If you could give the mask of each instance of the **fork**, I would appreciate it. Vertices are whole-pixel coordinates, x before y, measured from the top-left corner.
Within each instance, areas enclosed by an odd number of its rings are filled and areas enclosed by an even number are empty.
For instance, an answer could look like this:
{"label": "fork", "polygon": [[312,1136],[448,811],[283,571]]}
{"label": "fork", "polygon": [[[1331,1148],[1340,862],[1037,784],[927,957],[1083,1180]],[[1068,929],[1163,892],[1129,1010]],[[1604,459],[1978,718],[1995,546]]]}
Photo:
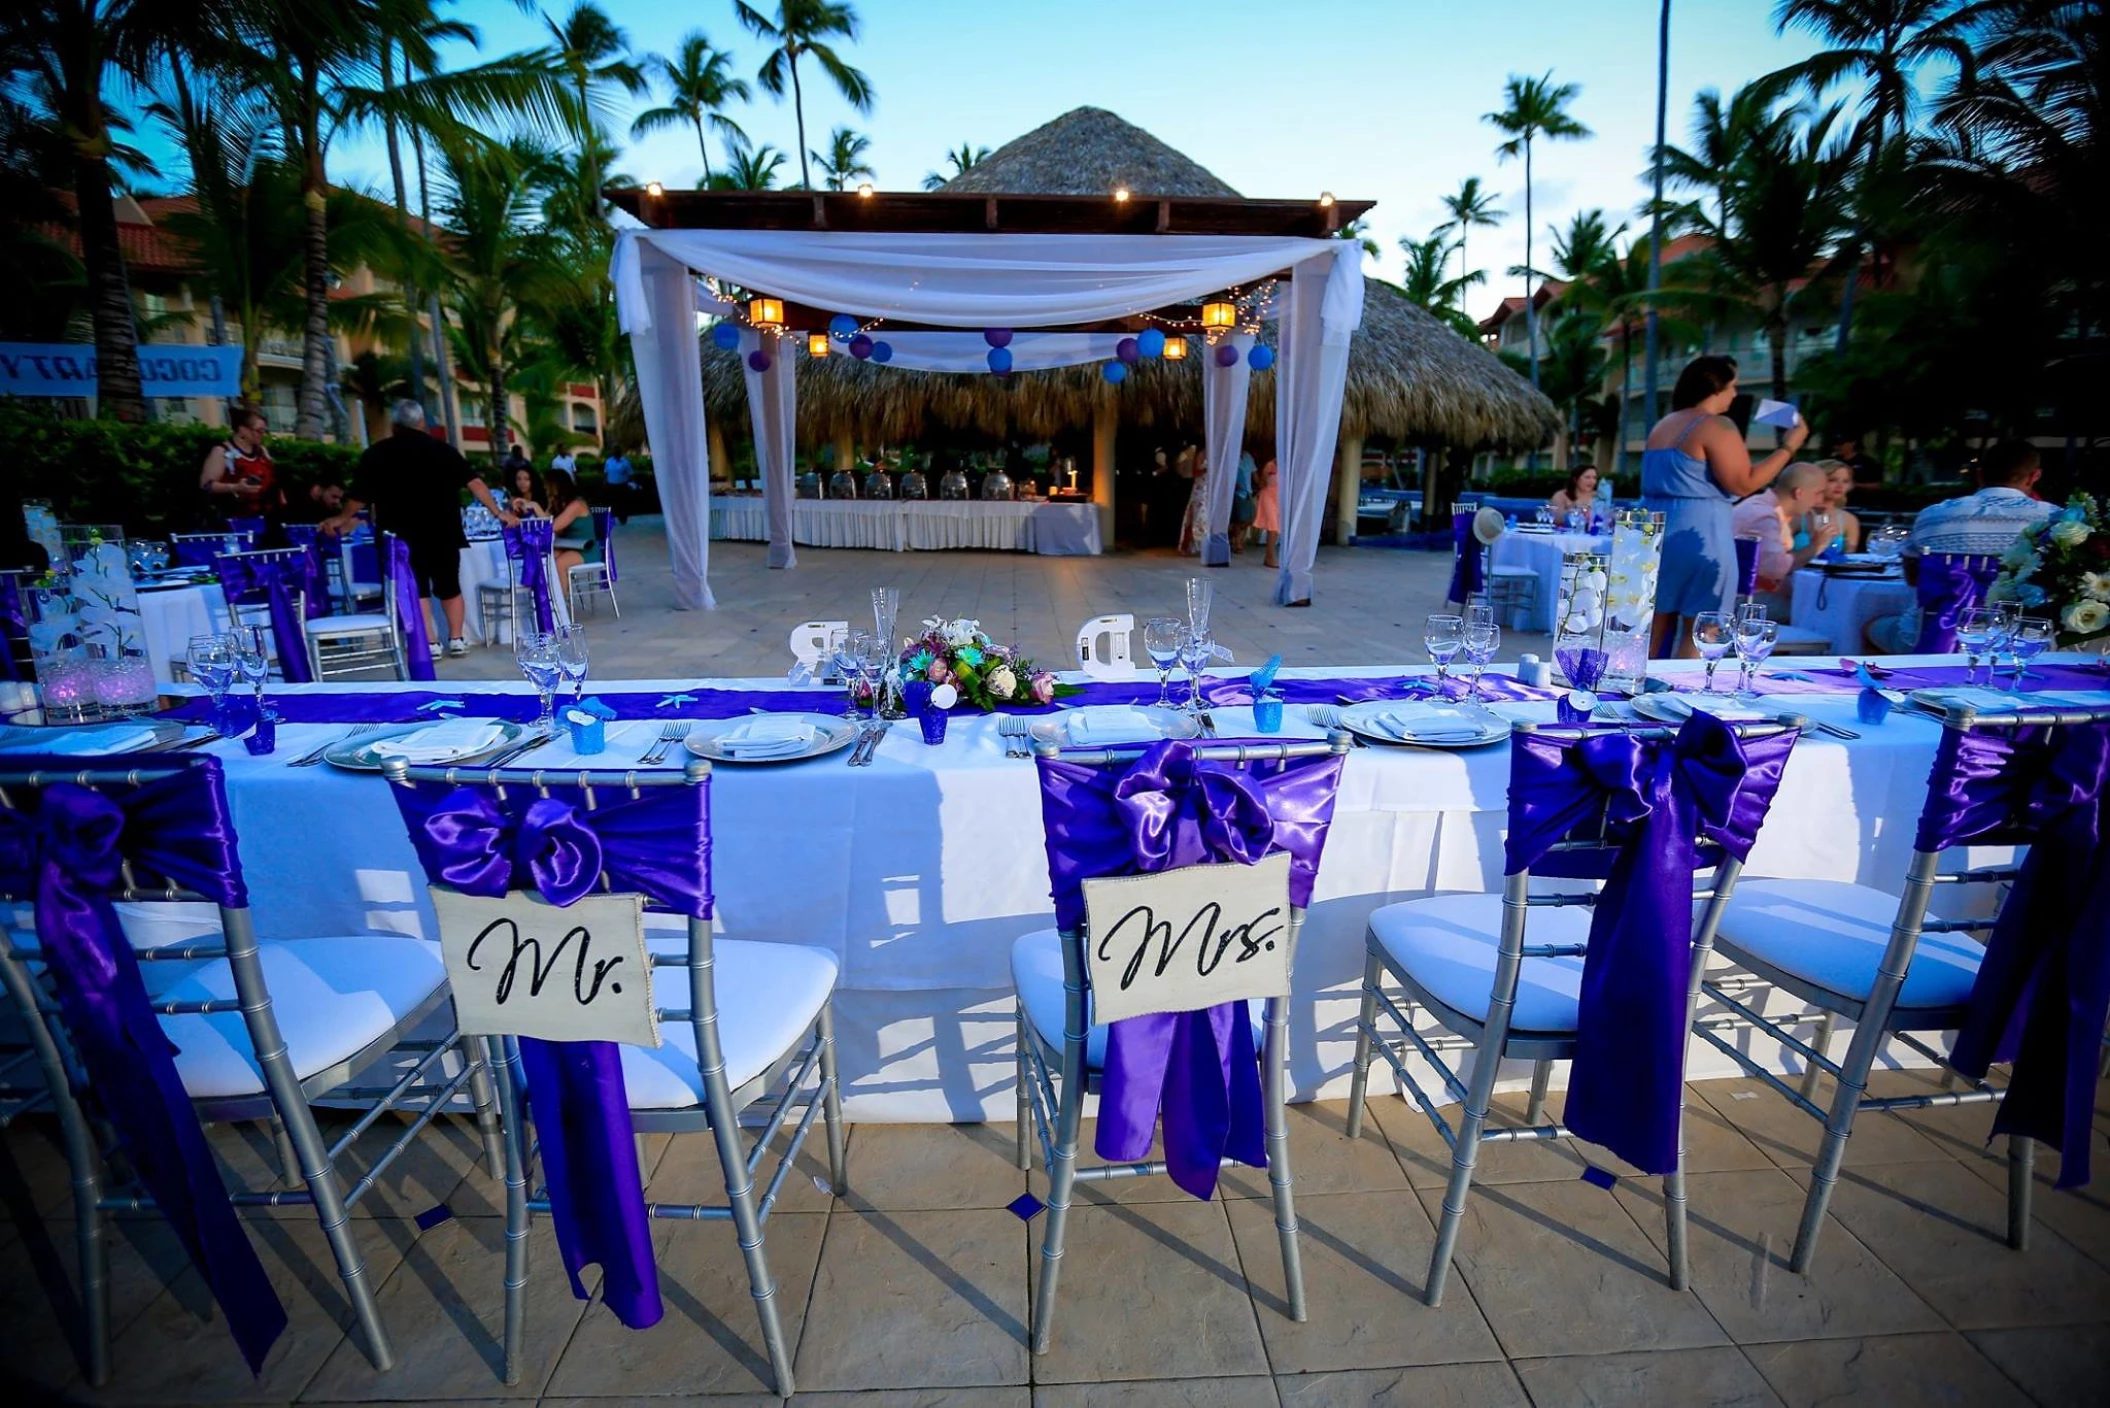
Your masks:
{"label": "fork", "polygon": [[377,723],[362,723],[354,726],[338,739],[326,743],[291,761],[290,767],[312,767],[320,764],[329,750],[354,738],[374,732],[381,726]]}
{"label": "fork", "polygon": [[[1343,728],[1339,710],[1334,706],[1322,704],[1305,705],[1305,713],[1308,721],[1315,726],[1330,730]],[[1368,747],[1366,741],[1359,735],[1350,733],[1351,746],[1357,748]]]}
{"label": "fork", "polygon": [[1011,715],[999,715],[997,720],[999,734],[1007,740],[1005,751],[1006,758],[1030,758],[1033,754],[1023,744],[1012,740],[1022,740],[1031,736],[1031,721]]}
{"label": "fork", "polygon": [[685,738],[690,728],[686,721],[665,723],[658,736],[638,761],[645,766],[662,762],[671,746]]}

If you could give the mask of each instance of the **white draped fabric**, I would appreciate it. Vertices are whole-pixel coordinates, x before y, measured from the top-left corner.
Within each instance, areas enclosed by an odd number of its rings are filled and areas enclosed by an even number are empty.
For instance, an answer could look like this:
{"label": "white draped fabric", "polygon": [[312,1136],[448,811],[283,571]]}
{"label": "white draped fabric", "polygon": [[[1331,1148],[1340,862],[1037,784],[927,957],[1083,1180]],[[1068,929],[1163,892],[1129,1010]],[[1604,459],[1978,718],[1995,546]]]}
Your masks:
{"label": "white draped fabric", "polygon": [[[791,530],[791,507],[795,497],[796,452],[796,367],[790,352],[791,339],[776,331],[762,332],[745,328],[740,343],[754,439],[758,476],[762,483],[769,526],[768,567],[788,569],[797,565]],[[759,349],[771,359],[767,371],[758,373],[746,359]]]}
{"label": "white draped fabric", "polygon": [[[1278,453],[1288,546],[1278,600],[1307,599],[1345,377],[1347,346],[1362,317],[1361,253],[1352,242],[1281,236],[1160,236],[646,229],[619,232],[612,268],[621,325],[632,337],[674,554],[677,593],[685,606],[710,604],[702,573],[709,513],[693,289],[667,290],[668,270],[683,268],[818,308],[942,327],[1027,329],[1127,317],[1259,281],[1287,267],[1294,269],[1278,351],[1278,418],[1285,430]],[[756,417],[758,433],[782,437],[790,416],[790,359],[778,357],[787,378],[779,409]],[[790,521],[772,508],[772,562],[790,563]],[[764,495],[789,507],[790,483],[765,474]],[[931,350],[930,357],[977,357],[970,340]],[[1080,360],[1078,349],[1051,342],[1045,352]],[[914,333],[892,336],[898,362]],[[665,402],[681,400],[682,414],[669,415]],[[662,424],[675,450],[661,452]]]}
{"label": "white draped fabric", "polygon": [[1230,367],[1217,366],[1213,348],[1202,347],[1206,465],[1205,522],[1201,556],[1204,566],[1227,566],[1230,560],[1229,528],[1237,468],[1243,447],[1251,369],[1246,359],[1255,340],[1249,332],[1233,332],[1222,342],[1237,349],[1239,359]]}

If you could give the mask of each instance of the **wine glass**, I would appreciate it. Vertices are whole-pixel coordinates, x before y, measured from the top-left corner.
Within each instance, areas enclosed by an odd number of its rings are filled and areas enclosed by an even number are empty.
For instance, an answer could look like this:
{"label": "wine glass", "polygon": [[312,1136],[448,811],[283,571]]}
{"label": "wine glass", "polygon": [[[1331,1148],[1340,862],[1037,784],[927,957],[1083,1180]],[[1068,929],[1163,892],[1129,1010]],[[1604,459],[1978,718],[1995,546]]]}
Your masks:
{"label": "wine glass", "polygon": [[2055,625],[2051,619],[2025,616],[2016,618],[2008,638],[2008,649],[2012,663],[2014,682],[2018,685],[2029,673],[2028,664],[2051,648],[2055,638]]}
{"label": "wine glass", "polygon": [[1736,624],[1735,650],[1739,659],[1740,677],[1737,697],[1745,699],[1755,698],[1759,669],[1773,652],[1778,638],[1778,625],[1761,614],[1749,617],[1740,617]]}
{"label": "wine glass", "polygon": [[1202,578],[1188,578],[1186,586],[1187,623],[1191,631],[1207,637],[1210,631],[1210,615],[1213,596],[1213,585]]}
{"label": "wine glass", "polygon": [[1198,715],[1202,708],[1202,685],[1206,667],[1214,652],[1214,642],[1207,630],[1186,629],[1181,635],[1180,652],[1182,662],[1189,676],[1189,697],[1184,707],[1187,713]]}
{"label": "wine glass", "polygon": [[1480,685],[1483,672],[1499,651],[1501,640],[1501,629],[1490,620],[1468,619],[1464,633],[1464,652],[1472,670],[1468,694],[1475,700],[1480,699]]}
{"label": "wine glass", "polygon": [[858,663],[860,677],[869,681],[870,723],[876,727],[880,722],[883,690],[887,679],[887,667],[893,658],[890,637],[874,632],[864,634],[859,642]]}
{"label": "wine glass", "polygon": [[1956,632],[1957,643],[1963,648],[1967,661],[1966,683],[1974,678],[1982,657],[1996,652],[2005,637],[2002,614],[1997,608],[1981,607],[1967,610],[1958,625]]}
{"label": "wine glass", "polygon": [[266,717],[264,698],[264,684],[268,675],[270,659],[269,639],[264,626],[247,624],[236,626],[230,633],[233,661],[239,676],[253,687],[257,715],[260,720]]}
{"label": "wine glass", "polygon": [[217,720],[223,718],[226,695],[234,680],[236,669],[230,637],[224,634],[207,634],[190,637],[187,650],[187,664],[192,678],[205,687],[211,696],[213,717]]}
{"label": "wine glass", "polygon": [[1424,628],[1424,647],[1437,670],[1437,694],[1447,695],[1448,666],[1464,646],[1465,619],[1458,614],[1438,613],[1426,617]]}
{"label": "wine glass", "polygon": [[836,675],[844,681],[848,692],[846,718],[855,719],[857,714],[857,678],[859,667],[859,637],[866,633],[856,630],[845,630],[831,633],[829,644],[830,655]]}
{"label": "wine glass", "polygon": [[564,673],[560,658],[560,647],[556,633],[522,630],[516,634],[514,650],[516,665],[538,694],[540,709],[535,726],[542,734],[554,731],[554,695]]}
{"label": "wine glass", "polygon": [[1179,663],[1181,642],[1186,626],[1179,618],[1162,616],[1147,619],[1144,629],[1144,647],[1160,677],[1160,693],[1155,706],[1168,709],[1175,706],[1169,695],[1170,672]]}
{"label": "wine glass", "polygon": [[1716,693],[1714,679],[1718,665],[1734,646],[1737,634],[1736,624],[1728,613],[1717,611],[1704,611],[1694,616],[1691,640],[1705,663],[1704,693],[1711,695]]}
{"label": "wine glass", "polygon": [[573,686],[575,705],[583,700],[584,686],[589,667],[589,649],[584,627],[574,622],[560,627],[555,633],[557,641],[559,666],[562,674]]}

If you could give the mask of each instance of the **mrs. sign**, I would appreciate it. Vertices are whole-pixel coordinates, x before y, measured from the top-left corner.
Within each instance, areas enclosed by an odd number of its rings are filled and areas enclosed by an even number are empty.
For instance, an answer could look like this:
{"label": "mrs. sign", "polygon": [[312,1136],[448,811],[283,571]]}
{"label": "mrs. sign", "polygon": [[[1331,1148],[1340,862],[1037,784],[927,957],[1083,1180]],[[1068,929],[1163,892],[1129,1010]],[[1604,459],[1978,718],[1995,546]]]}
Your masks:
{"label": "mrs. sign", "polygon": [[654,1048],[661,1044],[642,926],[643,899],[634,894],[588,896],[562,908],[526,891],[493,898],[470,896],[448,888],[431,888],[459,1030],[466,1035],[510,1035],[558,1041],[609,1041]]}
{"label": "mrs. sign", "polygon": [[1085,880],[1081,886],[1087,909],[1087,962],[1095,1022],[1110,1022],[1152,1013],[1193,1011],[1227,1002],[1286,995],[1290,992],[1289,854],[1269,855],[1253,865],[1206,864],[1135,876]]}

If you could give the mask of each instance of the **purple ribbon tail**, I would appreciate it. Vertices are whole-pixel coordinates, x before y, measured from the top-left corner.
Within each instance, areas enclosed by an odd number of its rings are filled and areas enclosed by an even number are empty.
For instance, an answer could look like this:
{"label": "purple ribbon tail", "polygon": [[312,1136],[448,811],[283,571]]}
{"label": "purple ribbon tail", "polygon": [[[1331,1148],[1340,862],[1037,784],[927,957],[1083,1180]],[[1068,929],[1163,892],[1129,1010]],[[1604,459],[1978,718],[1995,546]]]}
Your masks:
{"label": "purple ribbon tail", "polygon": [[386,567],[394,583],[396,610],[408,673],[411,680],[428,681],[436,679],[431,642],[427,632],[424,605],[410,564],[407,544],[393,535],[387,535],[385,549]]}
{"label": "purple ribbon tail", "polygon": [[1454,514],[1453,527],[1454,551],[1454,569],[1445,600],[1463,603],[1483,588],[1481,550],[1473,531],[1475,513],[1460,512]]}
{"label": "purple ribbon tail", "polygon": [[267,607],[282,676],[289,685],[315,682],[308,653],[303,613],[296,611],[288,593],[284,576],[274,573],[266,582]]}
{"label": "purple ribbon tail", "polygon": [[1179,1188],[1202,1200],[1213,1198],[1223,1157],[1254,1167],[1266,1167],[1264,1099],[1246,1004],[1230,1003],[1198,1011],[1137,1017],[1111,1023],[1095,1147],[1100,1157],[1120,1163],[1144,1160],[1161,1121],[1168,1175]]}
{"label": "purple ribbon tail", "polygon": [[523,1038],[518,1043],[535,1121],[560,1255],[578,1299],[590,1299],[580,1273],[588,1264],[602,1267],[602,1299],[626,1327],[639,1330],[659,1322],[663,1314],[632,1124],[617,1046],[606,1042],[552,1042]]}

